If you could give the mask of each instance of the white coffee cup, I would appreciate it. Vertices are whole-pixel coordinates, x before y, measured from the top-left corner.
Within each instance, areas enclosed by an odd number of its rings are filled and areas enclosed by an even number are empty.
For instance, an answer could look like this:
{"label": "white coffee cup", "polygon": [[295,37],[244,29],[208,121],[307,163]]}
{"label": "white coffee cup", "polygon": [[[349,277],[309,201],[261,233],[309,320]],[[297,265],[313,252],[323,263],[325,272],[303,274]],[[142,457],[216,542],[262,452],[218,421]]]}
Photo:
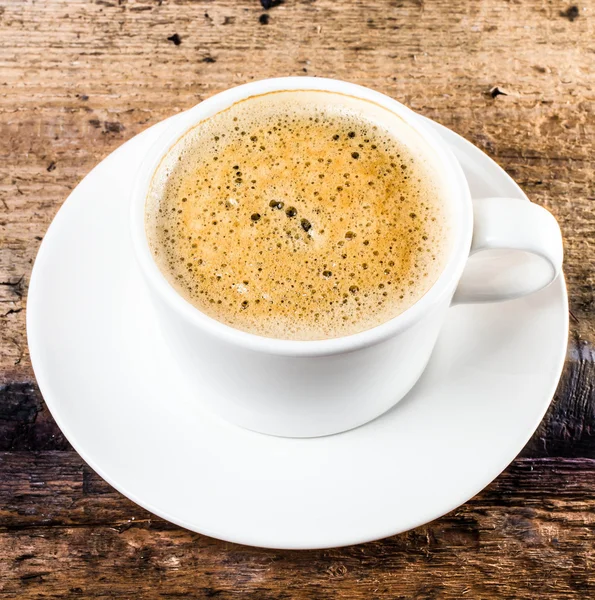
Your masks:
{"label": "white coffee cup", "polygon": [[[552,214],[537,205],[515,199],[492,198],[473,201],[461,167],[444,142],[414,112],[385,95],[357,85],[336,80],[306,77],[289,77],[252,82],[217,94],[177,117],[161,137],[148,150],[136,179],[131,206],[131,230],[136,257],[148,286],[165,339],[194,389],[196,399],[227,420],[254,431],[283,436],[308,437],[332,434],[354,428],[376,418],[400,401],[418,380],[429,359],[441,327],[451,304],[513,299],[539,290],[550,284],[561,272],[563,249],[560,229]],[[425,140],[448,183],[453,221],[453,243],[445,268],[433,286],[417,303],[395,318],[367,331],[345,337],[316,341],[281,340],[262,337],[234,329],[202,313],[176,292],[155,264],[145,233],[145,202],[151,179],[162,158],[183,134],[198,123],[243,99],[279,90],[325,90],[371,101],[397,114]],[[478,261],[465,270],[469,255],[490,250],[490,260]]]}

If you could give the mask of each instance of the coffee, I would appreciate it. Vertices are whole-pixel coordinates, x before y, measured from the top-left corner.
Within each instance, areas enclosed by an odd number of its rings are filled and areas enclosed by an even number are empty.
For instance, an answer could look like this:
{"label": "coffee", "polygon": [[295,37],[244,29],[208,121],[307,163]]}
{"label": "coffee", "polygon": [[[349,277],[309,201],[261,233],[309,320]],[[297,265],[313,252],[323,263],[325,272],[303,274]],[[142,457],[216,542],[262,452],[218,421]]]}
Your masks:
{"label": "coffee", "polygon": [[448,211],[441,176],[431,163],[425,143],[399,116],[371,102],[329,92],[309,91],[283,91],[246,99],[198,124],[175,143],[160,164],[152,180],[146,203],[146,233],[157,265],[173,287],[200,311],[234,328],[267,337],[298,340],[326,339],[358,333],[390,320],[414,304],[428,291],[443,269],[450,245]]}

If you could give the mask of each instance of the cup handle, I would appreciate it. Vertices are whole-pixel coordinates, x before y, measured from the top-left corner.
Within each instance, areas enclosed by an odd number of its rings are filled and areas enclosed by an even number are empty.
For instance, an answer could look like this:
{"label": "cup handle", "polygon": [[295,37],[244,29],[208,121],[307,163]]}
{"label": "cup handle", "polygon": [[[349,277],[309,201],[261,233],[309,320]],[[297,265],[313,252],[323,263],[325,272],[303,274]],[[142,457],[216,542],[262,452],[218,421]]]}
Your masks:
{"label": "cup handle", "polygon": [[495,302],[517,298],[541,290],[552,282],[562,272],[563,246],[560,228],[553,215],[541,206],[525,201],[509,198],[487,198],[474,201],[474,230],[469,259],[453,298],[452,304]]}

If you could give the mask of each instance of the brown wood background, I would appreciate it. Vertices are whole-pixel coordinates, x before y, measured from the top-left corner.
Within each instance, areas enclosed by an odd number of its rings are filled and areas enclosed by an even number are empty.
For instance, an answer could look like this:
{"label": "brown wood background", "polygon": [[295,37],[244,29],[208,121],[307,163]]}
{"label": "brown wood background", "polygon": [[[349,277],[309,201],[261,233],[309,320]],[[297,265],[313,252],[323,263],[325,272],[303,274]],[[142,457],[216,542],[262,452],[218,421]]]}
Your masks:
{"label": "brown wood background", "polygon": [[[257,0],[0,0],[0,598],[112,598],[395,599],[586,599],[595,598],[595,312],[594,308],[595,174],[595,1],[583,1],[576,7],[554,0],[367,0],[287,0],[265,11]],[[518,181],[532,200],[549,208],[559,220],[566,240],[566,271],[572,312],[569,353],[562,380],[548,416],[518,459],[489,487],[469,503],[429,525],[384,541],[339,550],[300,552],[261,550],[224,543],[188,532],[150,515],[114,491],[88,468],[68,444],[50,416],[36,386],[27,351],[25,331],[26,296],[32,262],[47,227],[73,186],[98,162],[119,145],[152,124],[230,86],[257,78],[308,73],[353,81],[387,93],[463,135],[491,155]],[[497,85],[506,95],[490,94]]]}

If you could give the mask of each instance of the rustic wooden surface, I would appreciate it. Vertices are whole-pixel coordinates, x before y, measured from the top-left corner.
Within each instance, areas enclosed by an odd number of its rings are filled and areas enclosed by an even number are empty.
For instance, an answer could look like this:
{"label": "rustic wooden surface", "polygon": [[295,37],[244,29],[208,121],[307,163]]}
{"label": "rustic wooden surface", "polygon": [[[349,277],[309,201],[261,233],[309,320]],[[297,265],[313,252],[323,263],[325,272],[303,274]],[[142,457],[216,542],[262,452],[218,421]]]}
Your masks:
{"label": "rustic wooden surface", "polygon": [[[581,1],[577,7],[553,0],[368,0],[287,0],[265,11],[257,0],[94,0],[0,0],[0,598],[126,598],[383,599],[587,599],[595,597],[595,312],[594,308],[595,152],[595,1]],[[68,444],[50,416],[37,389],[28,354],[25,333],[26,296],[32,262],[47,227],[71,189],[99,161],[120,144],[152,124],[234,84],[265,77],[306,74],[341,78],[369,86],[395,97],[462,134],[502,164],[534,201],[548,207],[560,221],[566,241],[566,273],[572,311],[570,345],[563,377],[548,416],[521,455],[488,489],[459,509],[427,526],[380,542],[331,551],[295,552],[260,550],[223,543],[182,530],[150,515],[114,491],[88,468]]]}

